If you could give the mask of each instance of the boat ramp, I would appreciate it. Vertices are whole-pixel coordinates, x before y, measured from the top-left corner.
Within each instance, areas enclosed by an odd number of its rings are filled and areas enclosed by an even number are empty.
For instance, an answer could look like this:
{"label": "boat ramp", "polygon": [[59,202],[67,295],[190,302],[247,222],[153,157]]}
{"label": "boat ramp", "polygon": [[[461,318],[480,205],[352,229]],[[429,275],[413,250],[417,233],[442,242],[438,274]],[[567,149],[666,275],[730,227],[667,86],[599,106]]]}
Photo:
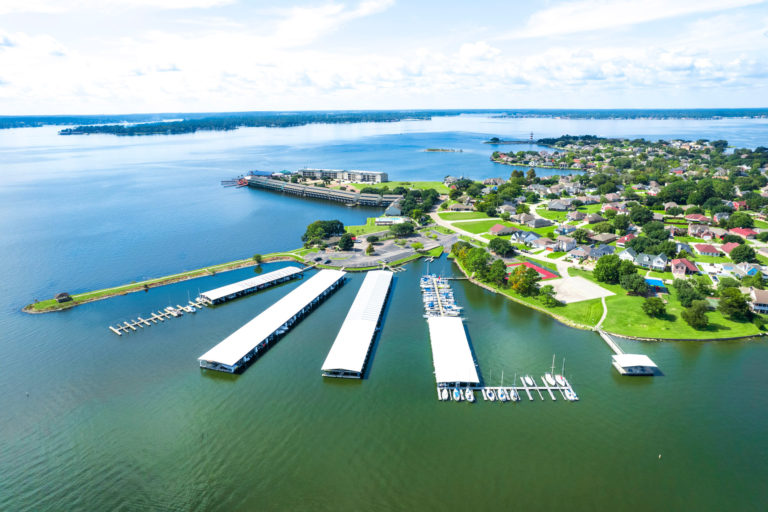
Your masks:
{"label": "boat ramp", "polygon": [[362,378],[369,357],[375,334],[379,327],[385,304],[390,290],[393,277],[392,272],[382,270],[368,272],[322,367],[322,375],[326,377],[349,378]]}
{"label": "boat ramp", "polygon": [[346,272],[325,269],[320,271],[265,310],[197,359],[202,368],[225,372],[234,373],[244,368],[252,359],[265,351],[283,334],[287,332],[296,322],[312,310],[344,283]]}

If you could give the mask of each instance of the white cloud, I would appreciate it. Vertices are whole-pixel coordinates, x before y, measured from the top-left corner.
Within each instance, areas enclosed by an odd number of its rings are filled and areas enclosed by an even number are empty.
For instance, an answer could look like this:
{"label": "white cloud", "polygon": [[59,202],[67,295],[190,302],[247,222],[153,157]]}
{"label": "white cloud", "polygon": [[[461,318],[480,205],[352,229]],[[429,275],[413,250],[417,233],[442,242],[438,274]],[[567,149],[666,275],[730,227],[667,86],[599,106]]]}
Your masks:
{"label": "white cloud", "polygon": [[501,39],[518,39],[562,35],[621,27],[672,18],[715,12],[762,3],[766,0],[673,0],[579,0],[572,2],[567,2],[535,12],[522,29],[503,35]]}
{"label": "white cloud", "polygon": [[217,7],[233,3],[237,0],[1,0],[0,5],[0,14],[23,13],[36,13],[53,14],[66,12],[92,9],[109,10],[116,8],[188,9]]}

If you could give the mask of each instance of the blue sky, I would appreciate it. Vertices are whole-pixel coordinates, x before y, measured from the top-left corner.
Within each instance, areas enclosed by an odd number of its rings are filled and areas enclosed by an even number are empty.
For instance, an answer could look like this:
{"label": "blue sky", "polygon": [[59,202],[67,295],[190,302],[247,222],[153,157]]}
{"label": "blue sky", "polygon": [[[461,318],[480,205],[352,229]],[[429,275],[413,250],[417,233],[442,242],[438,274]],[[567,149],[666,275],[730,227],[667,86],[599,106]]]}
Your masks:
{"label": "blue sky", "polygon": [[233,0],[1,0],[0,5],[0,114],[105,113],[199,111],[323,109],[463,108],[603,108],[768,107],[768,2],[759,0],[591,0],[524,2],[506,0],[497,2],[372,0],[280,2]]}

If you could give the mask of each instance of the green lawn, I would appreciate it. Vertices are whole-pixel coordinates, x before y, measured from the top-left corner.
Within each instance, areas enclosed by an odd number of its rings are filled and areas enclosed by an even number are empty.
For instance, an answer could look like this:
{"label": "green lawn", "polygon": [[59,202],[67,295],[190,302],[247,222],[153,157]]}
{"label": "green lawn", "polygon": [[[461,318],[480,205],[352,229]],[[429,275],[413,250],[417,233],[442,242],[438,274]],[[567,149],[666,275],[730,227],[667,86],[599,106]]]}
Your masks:
{"label": "green lawn", "polygon": [[[751,322],[736,322],[726,319],[719,311],[710,311],[708,314],[710,325],[704,330],[699,331],[692,328],[681,318],[682,307],[677,299],[675,290],[670,288],[670,294],[662,295],[667,301],[667,318],[661,319],[648,317],[641,308],[644,297],[630,296],[618,285],[597,284],[617,294],[606,298],[608,314],[602,326],[606,331],[624,335],[654,338],[683,339],[709,339],[756,335],[762,332]],[[569,275],[580,275],[594,282],[591,272],[569,269]]]}
{"label": "green lawn", "polygon": [[448,228],[442,226],[436,225],[429,227],[434,231],[436,231],[443,234],[452,234],[455,232],[454,231]]}
{"label": "green lawn", "polygon": [[762,229],[768,228],[768,222],[756,219],[752,219],[754,220],[754,227],[757,228],[764,228]]}
{"label": "green lawn", "polygon": [[423,190],[431,188],[442,194],[448,194],[450,190],[442,182],[434,181],[392,181],[388,182],[371,184],[366,183],[364,184],[354,184],[354,186],[359,188],[370,187],[379,189],[387,186],[390,190],[401,186],[407,189],[416,189]]}
{"label": "green lawn", "polygon": [[725,257],[707,256],[696,254],[692,256],[694,262],[709,263],[728,263],[732,261],[729,258]]}
{"label": "green lawn", "polygon": [[587,214],[595,213],[599,213],[601,211],[602,205],[601,203],[595,203],[597,204],[584,205],[578,208],[578,210]]}
{"label": "green lawn", "polygon": [[648,275],[648,277],[658,278],[664,280],[673,280],[674,278],[673,274],[670,272],[663,272],[651,271]]}
{"label": "green lawn", "polygon": [[499,219],[487,219],[489,220],[473,221],[457,222],[453,224],[456,228],[475,234],[487,233],[490,229],[492,227],[497,224],[501,224],[507,226],[514,226],[512,223],[506,222]]}
{"label": "green lawn", "polygon": [[568,212],[554,211],[547,210],[547,207],[536,208],[536,213],[545,218],[551,220],[558,222],[562,222],[566,220]]}
{"label": "green lawn", "polygon": [[386,226],[375,226],[375,217],[368,217],[365,225],[357,225],[345,226],[345,231],[355,236],[364,235],[377,232],[388,231],[389,228]]}
{"label": "green lawn", "polygon": [[548,253],[546,257],[550,259],[556,259],[566,254],[565,252],[553,252],[549,254]]}
{"label": "green lawn", "polygon": [[484,212],[442,212],[437,214],[441,219],[451,221],[464,220],[481,219],[485,219],[489,216]]}

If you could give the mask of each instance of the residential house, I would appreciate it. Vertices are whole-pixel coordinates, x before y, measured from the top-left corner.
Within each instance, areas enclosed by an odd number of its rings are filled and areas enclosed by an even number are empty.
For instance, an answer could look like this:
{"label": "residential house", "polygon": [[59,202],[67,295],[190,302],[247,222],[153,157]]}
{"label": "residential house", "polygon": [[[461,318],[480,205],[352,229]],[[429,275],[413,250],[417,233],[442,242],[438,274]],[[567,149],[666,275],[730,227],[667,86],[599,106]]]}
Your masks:
{"label": "residential house", "polygon": [[712,239],[722,239],[728,232],[726,229],[714,227],[710,227],[709,229],[712,235]]}
{"label": "residential house", "polygon": [[554,224],[553,222],[547,219],[541,218],[534,218],[525,223],[529,227],[534,228],[538,228],[550,226]]}
{"label": "residential house", "polygon": [[621,200],[621,195],[617,193],[608,193],[610,194],[605,194],[605,198],[607,202],[616,202],[620,200]]}
{"label": "residential house", "polygon": [[616,240],[617,240],[618,236],[612,233],[598,233],[600,234],[595,234],[588,237],[593,241],[601,243],[608,244]]}
{"label": "residential house", "polygon": [[710,219],[704,215],[700,214],[690,214],[685,216],[685,219],[690,222],[704,224],[708,224],[710,221]]}
{"label": "residential house", "polygon": [[[665,224],[664,229],[668,230],[671,237],[678,236],[682,236],[686,235],[687,231],[686,227],[678,225],[670,224]],[[699,226],[701,225],[696,225]]]}
{"label": "residential house", "polygon": [[519,224],[524,224],[536,218],[532,215],[527,213],[519,213],[521,214],[512,215],[510,216],[510,220]]}
{"label": "residential house", "polygon": [[695,244],[694,247],[696,251],[700,254],[704,256],[719,256],[720,254],[717,248],[709,244]]}
{"label": "residential house", "polygon": [[727,243],[722,245],[720,248],[721,251],[729,255],[733,249],[741,245],[741,244],[733,242],[729,242]]}
{"label": "residential house", "polygon": [[689,224],[687,234],[691,237],[701,238],[705,240],[710,240],[714,237],[709,227],[698,224]]}
{"label": "residential house", "polygon": [[734,234],[746,239],[754,239],[758,233],[752,229],[748,228],[734,228],[729,230],[729,233]]}
{"label": "residential house", "polygon": [[455,203],[448,206],[448,210],[453,211],[473,211],[474,209],[473,205],[468,205],[460,203]]}
{"label": "residential house", "polygon": [[511,215],[515,214],[516,210],[516,206],[512,204],[504,204],[498,207],[499,212],[503,213],[507,213]]}
{"label": "residential house", "polygon": [[571,207],[564,202],[560,200],[553,200],[548,203],[547,208],[548,210],[557,211],[567,211]]}
{"label": "residential house", "polygon": [[600,215],[596,213],[592,213],[592,214],[587,215],[585,219],[587,223],[591,224],[605,221],[606,219]]}
{"label": "residential house", "polygon": [[665,211],[667,211],[669,208],[678,207],[678,204],[675,202],[667,202],[663,204],[664,210]]}
{"label": "residential house", "polygon": [[665,271],[668,262],[668,258],[665,253],[661,253],[653,257],[651,264],[651,269],[661,272]]}
{"label": "residential house", "polygon": [[554,232],[559,235],[566,235],[576,230],[577,229],[574,225],[563,224],[555,228]]}
{"label": "residential house", "polygon": [[555,247],[555,242],[551,239],[547,237],[541,237],[531,242],[530,244],[533,248],[544,249],[551,249]]}
{"label": "residential house", "polygon": [[558,251],[566,252],[570,251],[576,247],[576,241],[574,238],[562,235],[557,237],[555,244],[555,250]]}
{"label": "residential house", "polygon": [[590,252],[589,258],[596,260],[603,256],[613,254],[615,251],[615,247],[608,245],[601,245],[597,246],[593,246]]}
{"label": "residential house", "polygon": [[578,246],[569,252],[568,255],[569,257],[582,260],[590,257],[591,251],[591,247],[587,246]]}
{"label": "residential house", "polygon": [[510,241],[516,243],[529,244],[542,236],[534,232],[520,230],[513,232],[510,236]]}
{"label": "residential house", "polygon": [[698,268],[692,262],[685,258],[681,258],[679,259],[673,259],[671,262],[671,269],[672,273],[675,278],[682,278],[689,274],[694,274],[698,273]]}
{"label": "residential house", "polygon": [[649,254],[645,253],[641,253],[636,256],[634,263],[644,268],[650,268],[652,264],[653,260],[653,256]]}
{"label": "residential house", "polygon": [[505,180],[499,177],[495,177],[497,178],[490,178],[483,180],[483,184],[487,186],[499,186],[504,184]]}
{"label": "residential house", "polygon": [[496,224],[488,230],[491,235],[499,236],[510,235],[519,229],[501,224]]}
{"label": "residential house", "polygon": [[687,252],[687,253],[692,255],[693,251],[691,247],[687,243],[676,241],[676,252],[679,253],[683,251]]}
{"label": "residential house", "polygon": [[633,240],[631,239],[637,238],[635,234],[630,233],[621,237],[617,239],[616,245],[619,247],[624,247],[628,241]]}
{"label": "residential house", "polygon": [[567,214],[567,219],[571,221],[580,221],[586,218],[586,214],[582,212],[577,210],[578,211],[572,211]]}
{"label": "residential house", "polygon": [[730,217],[730,213],[726,212],[718,212],[713,215],[713,220],[714,222],[719,224],[721,220],[728,220]]}
{"label": "residential house", "polygon": [[621,260],[631,261],[634,263],[637,257],[637,253],[634,249],[630,248],[627,248],[624,250],[618,255]]}
{"label": "residential house", "polygon": [[762,290],[754,288],[750,288],[750,308],[754,313],[764,314],[768,313],[768,290]]}

